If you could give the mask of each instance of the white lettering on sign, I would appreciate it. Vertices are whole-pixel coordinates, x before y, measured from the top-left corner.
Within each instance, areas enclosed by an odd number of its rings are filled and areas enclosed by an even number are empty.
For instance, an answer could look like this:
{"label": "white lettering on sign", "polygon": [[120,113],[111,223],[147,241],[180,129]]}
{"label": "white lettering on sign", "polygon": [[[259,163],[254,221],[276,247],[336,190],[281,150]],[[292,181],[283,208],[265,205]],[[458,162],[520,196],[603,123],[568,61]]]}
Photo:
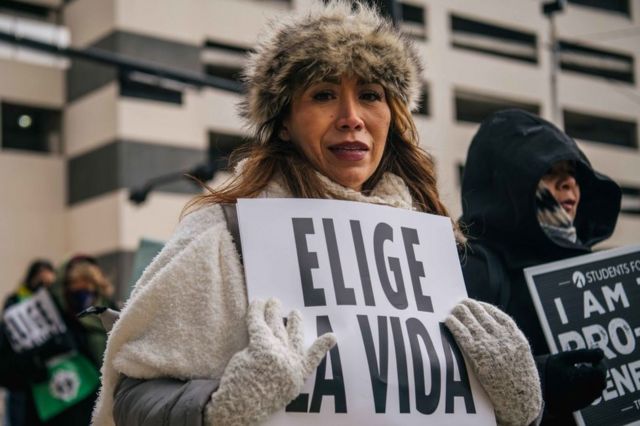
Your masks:
{"label": "white lettering on sign", "polygon": [[[524,272],[538,316],[548,344],[553,353],[598,347],[604,352],[605,360],[599,367],[607,370],[606,384],[601,396],[587,407],[574,413],[578,424],[589,426],[605,424],[640,424],[640,410],[634,410],[640,394],[640,317],[637,303],[640,299],[640,245],[601,251],[528,268]],[[563,287],[552,284],[565,282],[570,278],[576,285]]]}
{"label": "white lettering on sign", "polygon": [[52,336],[66,332],[66,327],[53,301],[49,292],[45,289],[41,289],[31,297],[17,304],[10,306],[5,312],[3,317],[6,327],[8,339],[14,351],[18,353],[35,348],[43,344]]}

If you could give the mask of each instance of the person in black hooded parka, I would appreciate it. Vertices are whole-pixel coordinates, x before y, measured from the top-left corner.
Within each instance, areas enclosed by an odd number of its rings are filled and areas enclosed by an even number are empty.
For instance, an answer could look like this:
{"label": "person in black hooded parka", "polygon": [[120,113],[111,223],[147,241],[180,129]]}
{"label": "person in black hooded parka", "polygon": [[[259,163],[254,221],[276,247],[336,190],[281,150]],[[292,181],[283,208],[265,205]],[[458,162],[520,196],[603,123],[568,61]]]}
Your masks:
{"label": "person in black hooded parka", "polygon": [[574,141],[551,123],[524,111],[514,109],[497,112],[483,122],[469,148],[462,184],[462,202],[463,214],[460,221],[468,236],[468,247],[462,257],[463,272],[469,297],[497,305],[512,316],[529,340],[537,362],[543,389],[545,411],[542,424],[573,424],[571,412],[587,406],[600,395],[605,386],[606,374],[602,351],[598,349],[584,349],[550,355],[523,273],[523,268],[589,253],[593,245],[606,239],[613,233],[620,207],[621,191],[611,179],[595,171]]}

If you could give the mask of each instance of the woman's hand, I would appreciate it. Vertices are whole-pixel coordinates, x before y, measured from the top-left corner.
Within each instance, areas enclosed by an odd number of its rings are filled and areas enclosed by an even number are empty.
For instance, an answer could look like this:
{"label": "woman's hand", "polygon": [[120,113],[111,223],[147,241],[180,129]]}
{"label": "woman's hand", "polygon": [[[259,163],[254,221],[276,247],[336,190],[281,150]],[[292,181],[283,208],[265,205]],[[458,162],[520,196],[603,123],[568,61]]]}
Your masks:
{"label": "woman's hand", "polygon": [[527,340],[511,318],[494,306],[469,299],[465,299],[455,307],[445,322],[492,402],[494,407],[498,424],[503,425],[523,426],[532,423],[539,415],[542,408],[542,398],[539,378],[533,357]]}
{"label": "woman's hand", "polygon": [[327,352],[335,345],[336,339],[334,333],[327,333],[318,338],[306,352],[303,346],[304,340],[302,318],[297,310],[291,311],[285,328],[280,312],[280,303],[275,299],[269,299],[266,303],[259,300],[253,301],[248,308],[247,320],[249,343],[247,347],[233,356],[227,366],[221,379],[219,389],[212,396],[211,400],[205,409],[205,424],[210,425],[235,425],[242,426],[256,424],[274,412],[284,407],[299,394],[306,378],[314,371]]}

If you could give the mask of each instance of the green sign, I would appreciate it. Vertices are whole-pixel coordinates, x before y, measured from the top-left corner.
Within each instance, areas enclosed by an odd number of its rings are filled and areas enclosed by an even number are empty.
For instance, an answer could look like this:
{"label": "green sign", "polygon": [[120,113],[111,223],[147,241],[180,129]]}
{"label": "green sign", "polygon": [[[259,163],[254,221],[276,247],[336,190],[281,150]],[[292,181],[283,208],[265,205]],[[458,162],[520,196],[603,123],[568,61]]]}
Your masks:
{"label": "green sign", "polygon": [[70,353],[51,360],[47,365],[49,380],[44,382],[33,384],[32,391],[40,420],[46,421],[81,401],[92,393],[97,387],[99,383],[98,371],[88,359],[79,353]]}

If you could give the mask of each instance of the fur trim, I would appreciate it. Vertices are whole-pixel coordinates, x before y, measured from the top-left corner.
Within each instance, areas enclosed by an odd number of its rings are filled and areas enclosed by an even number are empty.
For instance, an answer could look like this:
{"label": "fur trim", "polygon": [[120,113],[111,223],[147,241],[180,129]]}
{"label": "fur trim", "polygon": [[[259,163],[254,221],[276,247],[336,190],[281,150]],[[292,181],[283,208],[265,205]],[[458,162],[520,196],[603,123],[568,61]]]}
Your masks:
{"label": "fur trim", "polygon": [[307,14],[273,22],[268,33],[261,38],[255,52],[251,55],[243,77],[248,92],[240,107],[241,113],[249,125],[251,132],[258,142],[265,143],[273,134],[278,117],[290,102],[294,85],[304,86],[327,77],[335,77],[347,73],[352,73],[367,81],[379,82],[391,95],[402,100],[413,111],[417,106],[421,91],[422,64],[412,43],[371,7],[358,3],[354,6],[344,0],[335,0],[326,5],[318,4]]}
{"label": "fur trim", "polygon": [[248,336],[244,318],[247,305],[243,270],[232,238],[227,229],[222,208],[218,205],[212,205],[189,214],[184,218],[175,234],[142,275],[109,335],[101,372],[102,385],[93,413],[92,426],[115,426],[113,415],[114,393],[121,373],[136,378],[174,377],[184,380],[195,378],[220,378],[230,358],[248,344]]}

